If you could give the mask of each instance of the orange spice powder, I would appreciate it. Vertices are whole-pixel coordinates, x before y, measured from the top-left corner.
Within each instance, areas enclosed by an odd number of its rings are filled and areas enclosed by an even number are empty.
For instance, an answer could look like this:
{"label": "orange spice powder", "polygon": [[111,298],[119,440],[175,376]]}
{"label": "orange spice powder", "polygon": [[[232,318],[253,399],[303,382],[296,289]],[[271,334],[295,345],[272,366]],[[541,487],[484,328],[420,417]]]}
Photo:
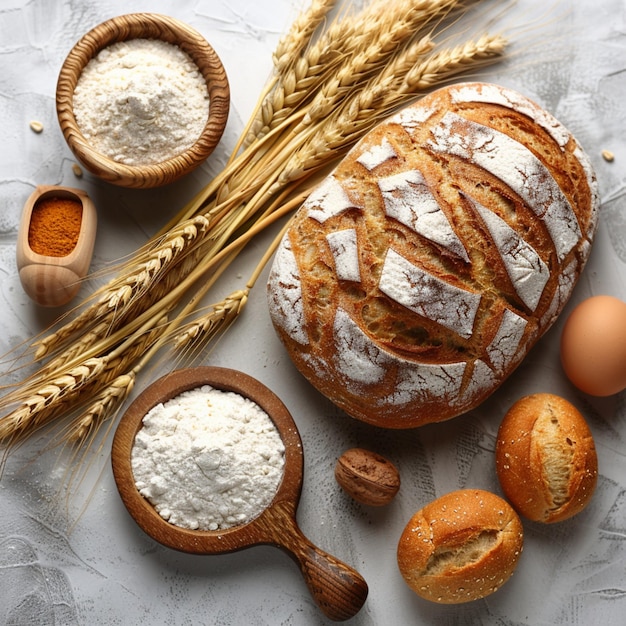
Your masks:
{"label": "orange spice powder", "polygon": [[75,247],[79,236],[82,219],[82,204],[78,201],[70,198],[52,197],[40,201],[33,207],[28,234],[28,243],[33,252],[44,256],[61,257],[68,255]]}

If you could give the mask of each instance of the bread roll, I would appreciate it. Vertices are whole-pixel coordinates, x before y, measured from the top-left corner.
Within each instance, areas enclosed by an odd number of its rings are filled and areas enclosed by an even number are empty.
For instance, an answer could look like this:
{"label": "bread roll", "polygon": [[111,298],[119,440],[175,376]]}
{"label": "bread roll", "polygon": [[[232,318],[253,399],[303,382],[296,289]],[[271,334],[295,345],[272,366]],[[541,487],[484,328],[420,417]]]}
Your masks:
{"label": "bread roll", "polygon": [[496,446],[496,468],[498,477],[504,493],[518,513],[531,520],[548,523],[563,521],[578,513],[587,505],[593,494],[597,480],[597,455],[592,434],[584,418],[576,408],[566,400],[552,394],[542,393],[524,397],[515,403],[506,414],[500,426]]}
{"label": "bread roll", "polygon": [[511,576],[517,565],[523,546],[523,528],[519,517],[506,501],[494,494],[486,491],[465,489],[449,493],[430,503],[413,515],[400,537],[397,554],[399,569],[406,582],[415,593],[428,600],[439,603],[452,604],[476,600],[497,591]]}
{"label": "bread roll", "polygon": [[505,88],[481,83],[451,86],[437,91],[380,124],[360,141],[297,211],[273,261],[268,286],[270,316],[295,365],[316,388],[354,418],[382,427],[405,428],[448,419],[478,406],[505,380],[560,313],[588,257],[597,221],[598,195],[594,174],[579,144],[559,122],[528,99]]}

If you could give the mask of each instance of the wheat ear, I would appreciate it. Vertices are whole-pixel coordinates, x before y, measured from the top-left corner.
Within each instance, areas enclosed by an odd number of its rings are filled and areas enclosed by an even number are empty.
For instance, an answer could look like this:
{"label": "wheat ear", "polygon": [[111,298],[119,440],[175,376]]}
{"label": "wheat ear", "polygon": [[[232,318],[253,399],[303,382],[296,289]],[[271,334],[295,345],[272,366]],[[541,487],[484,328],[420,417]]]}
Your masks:
{"label": "wheat ear", "polygon": [[125,401],[133,390],[136,378],[136,372],[131,372],[119,375],[114,379],[95,396],[93,400],[65,431],[63,439],[71,444],[77,444],[82,447],[89,440],[94,438],[103,424],[112,417]]}
{"label": "wheat ear", "polygon": [[[165,236],[145,247],[136,254],[136,263],[130,272],[123,272],[93,294],[90,299],[95,301],[72,320],[40,340],[34,343],[36,359],[41,359],[55,351],[61,349],[75,336],[81,332],[88,333],[80,343],[93,342],[104,337],[114,331],[119,324],[119,311],[128,311],[133,301],[139,301],[144,307],[146,302],[139,299],[167,274],[169,268],[188,252],[209,228],[209,220],[200,214],[180,224]],[[75,346],[74,351],[83,347]],[[68,355],[63,355],[66,361]]]}
{"label": "wheat ear", "polygon": [[146,331],[132,336],[124,343],[115,347],[106,355],[98,357],[88,357],[72,364],[64,370],[57,370],[40,378],[36,377],[28,384],[19,389],[17,393],[3,397],[3,404],[10,402],[18,406],[0,420],[0,442],[12,444],[18,442],[62,415],[69,414],[83,403],[82,398],[93,398],[114,379],[129,368],[128,364],[136,361],[153,344],[155,339],[164,329],[168,318],[163,315],[153,321]]}
{"label": "wheat ear", "polygon": [[281,81],[280,77],[290,73],[291,68],[295,64],[309,44],[315,32],[335,5],[337,0],[313,0],[307,9],[299,14],[286,34],[280,39],[272,56],[274,65],[274,75],[262,92],[256,109],[257,113],[250,120],[240,137],[239,143],[235,147],[232,155],[236,155],[244,142],[251,143],[262,135],[262,129],[270,126],[274,113],[275,107],[281,108],[280,94],[274,102],[266,97]]}
{"label": "wheat ear", "polygon": [[468,42],[452,49],[437,52],[421,60],[432,47],[431,39],[427,37],[411,46],[392,63],[386,70],[327,119],[323,132],[314,134],[299,150],[295,151],[277,183],[277,187],[282,187],[290,181],[297,180],[308,171],[316,169],[330,161],[337,161],[355,141],[355,137],[361,137],[400,106],[406,104],[434,85],[464,71],[469,67],[477,67],[492,62],[504,52],[507,42],[501,35],[484,35],[474,42]]}
{"label": "wheat ear", "polygon": [[412,93],[429,89],[436,85],[446,81],[470,68],[477,68],[492,62],[503,54],[508,43],[506,38],[501,35],[493,35],[485,34],[475,41],[471,41],[458,45],[451,49],[445,49],[435,54],[423,63],[406,73],[399,88],[403,92]]}
{"label": "wheat ear", "polygon": [[106,363],[104,359],[86,359],[81,365],[70,368],[67,372],[58,374],[40,387],[31,391],[27,388],[21,390],[26,396],[17,408],[0,420],[0,442],[11,442],[22,438],[33,432],[65,410],[87,384],[95,379],[104,370]]}

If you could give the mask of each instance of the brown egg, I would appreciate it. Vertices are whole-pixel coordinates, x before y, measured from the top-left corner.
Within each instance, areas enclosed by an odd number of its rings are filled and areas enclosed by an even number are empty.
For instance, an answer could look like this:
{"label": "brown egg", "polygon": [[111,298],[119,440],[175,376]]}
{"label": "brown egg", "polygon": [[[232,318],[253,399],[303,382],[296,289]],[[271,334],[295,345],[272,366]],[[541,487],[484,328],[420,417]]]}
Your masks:
{"label": "brown egg", "polygon": [[626,303],[617,298],[609,296],[594,296],[584,301],[575,308],[566,321],[561,338],[561,362],[566,375],[575,386],[584,392],[594,396],[608,396],[626,389]]}

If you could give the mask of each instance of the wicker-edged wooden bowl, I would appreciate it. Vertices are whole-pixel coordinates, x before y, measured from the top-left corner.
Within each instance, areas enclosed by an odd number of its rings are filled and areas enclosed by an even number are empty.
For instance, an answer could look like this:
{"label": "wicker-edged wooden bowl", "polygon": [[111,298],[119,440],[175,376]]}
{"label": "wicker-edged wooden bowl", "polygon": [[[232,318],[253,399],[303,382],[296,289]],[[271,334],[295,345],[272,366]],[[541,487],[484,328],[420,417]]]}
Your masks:
{"label": "wicker-edged wooden bowl", "polygon": [[[220,59],[208,42],[195,30],[186,24],[171,17],[153,13],[133,13],[115,17],[100,24],[85,34],[72,48],[62,66],[58,79],[56,93],[56,104],[58,119],[64,136],[70,148],[80,163],[89,171],[102,179],[119,186],[133,188],[149,188],[161,186],[175,181],[199,166],[213,151],[220,140],[226,125],[230,104],[230,90],[227,75]],[[201,134],[192,146],[174,157],[157,163],[136,166],[120,163],[95,150],[81,132],[75,118],[73,107],[74,92],[81,73],[90,60],[103,49],[115,43],[132,39],[157,39],[176,45],[192,59],[206,81],[209,94],[209,114],[207,122]]]}

